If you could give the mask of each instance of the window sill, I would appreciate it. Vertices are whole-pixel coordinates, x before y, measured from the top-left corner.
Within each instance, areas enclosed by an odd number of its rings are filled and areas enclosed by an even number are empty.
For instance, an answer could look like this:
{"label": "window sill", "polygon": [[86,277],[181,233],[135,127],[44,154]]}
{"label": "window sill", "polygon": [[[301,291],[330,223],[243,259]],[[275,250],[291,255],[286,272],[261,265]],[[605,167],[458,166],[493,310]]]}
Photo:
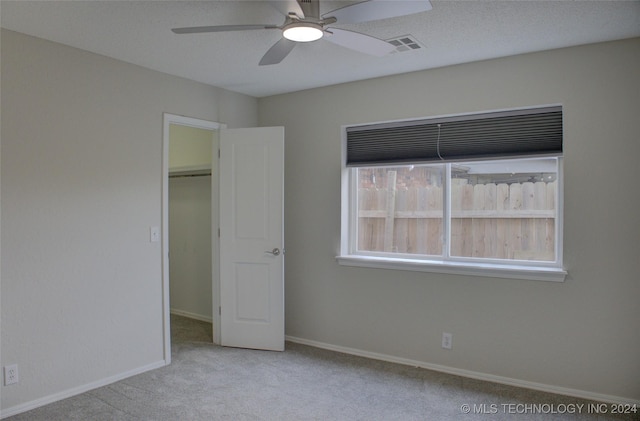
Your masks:
{"label": "window sill", "polygon": [[335,257],[340,265],[349,266],[385,269],[416,271],[463,275],[532,280],[559,282],[563,282],[567,274],[566,270],[559,268],[518,265],[501,266],[501,265],[477,263],[459,262],[433,261],[428,262],[409,259],[387,258],[349,255]]}

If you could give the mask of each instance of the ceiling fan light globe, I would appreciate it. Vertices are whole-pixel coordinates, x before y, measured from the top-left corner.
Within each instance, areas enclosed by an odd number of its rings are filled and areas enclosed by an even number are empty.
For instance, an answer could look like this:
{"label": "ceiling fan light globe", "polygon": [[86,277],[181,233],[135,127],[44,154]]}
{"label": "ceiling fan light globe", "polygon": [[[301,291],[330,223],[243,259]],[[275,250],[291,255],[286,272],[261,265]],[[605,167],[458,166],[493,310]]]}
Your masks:
{"label": "ceiling fan light globe", "polygon": [[288,39],[292,41],[301,42],[309,42],[317,40],[323,37],[323,31],[319,25],[307,24],[294,24],[290,25],[283,30],[283,36]]}

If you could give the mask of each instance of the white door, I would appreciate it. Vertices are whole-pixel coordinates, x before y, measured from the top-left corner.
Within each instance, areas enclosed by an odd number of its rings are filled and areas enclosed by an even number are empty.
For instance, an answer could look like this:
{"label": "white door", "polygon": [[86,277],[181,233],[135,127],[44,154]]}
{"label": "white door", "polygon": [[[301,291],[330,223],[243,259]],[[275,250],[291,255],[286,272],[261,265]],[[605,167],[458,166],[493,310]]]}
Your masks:
{"label": "white door", "polygon": [[221,344],[225,346],[284,351],[284,248],[283,221],[284,153],[284,127],[269,127],[268,128],[224,129],[220,131],[220,260]]}

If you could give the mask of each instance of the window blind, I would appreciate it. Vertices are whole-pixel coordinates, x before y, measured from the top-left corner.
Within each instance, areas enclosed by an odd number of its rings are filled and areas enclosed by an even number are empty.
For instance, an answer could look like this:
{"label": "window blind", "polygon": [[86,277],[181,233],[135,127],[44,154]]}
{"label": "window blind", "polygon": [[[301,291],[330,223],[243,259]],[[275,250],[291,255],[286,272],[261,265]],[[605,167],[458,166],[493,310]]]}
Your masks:
{"label": "window blind", "polygon": [[563,144],[563,118],[561,105],[542,108],[515,110],[427,119],[347,127],[346,132],[346,166],[364,166],[441,161],[454,161],[476,159],[494,159],[546,155],[561,155]]}

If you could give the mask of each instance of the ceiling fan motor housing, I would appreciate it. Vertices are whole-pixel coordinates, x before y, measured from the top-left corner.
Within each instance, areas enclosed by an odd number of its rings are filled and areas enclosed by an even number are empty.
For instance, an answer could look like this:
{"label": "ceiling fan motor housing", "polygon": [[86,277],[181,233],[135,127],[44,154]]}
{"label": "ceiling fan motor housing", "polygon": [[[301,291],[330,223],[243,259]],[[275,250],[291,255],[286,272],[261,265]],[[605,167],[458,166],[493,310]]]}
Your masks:
{"label": "ceiling fan motor housing", "polygon": [[319,0],[298,0],[298,4],[299,4],[306,18],[307,17],[311,17],[320,18],[320,11]]}

